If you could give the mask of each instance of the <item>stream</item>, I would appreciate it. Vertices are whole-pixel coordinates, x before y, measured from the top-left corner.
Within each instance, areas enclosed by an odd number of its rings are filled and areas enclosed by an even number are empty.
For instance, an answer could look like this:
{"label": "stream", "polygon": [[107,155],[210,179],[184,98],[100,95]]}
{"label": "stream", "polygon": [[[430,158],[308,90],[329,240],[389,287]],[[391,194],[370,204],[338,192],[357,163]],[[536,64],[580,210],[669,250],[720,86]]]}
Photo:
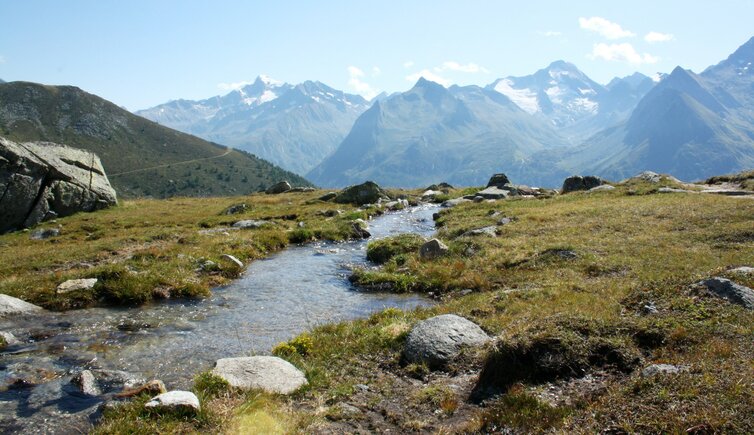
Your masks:
{"label": "stream", "polygon": [[[274,345],[321,324],[365,317],[388,307],[407,309],[430,305],[432,301],[420,295],[404,295],[358,291],[347,280],[351,266],[366,265],[365,253],[367,240],[338,243],[324,242],[292,247],[251,264],[240,278],[227,286],[214,289],[211,297],[194,301],[185,300],[156,303],[136,308],[95,308],[14,318],[0,319],[0,330],[12,333],[22,343],[10,346],[0,353],[0,433],[84,433],[90,425],[103,398],[83,396],[70,382],[72,375],[84,368],[98,369],[116,379],[124,371],[136,378],[163,380],[169,390],[190,388],[197,373],[211,368],[218,358],[267,354]],[[438,206],[423,205],[377,217],[369,222],[370,240],[402,233],[414,233],[429,237],[434,231],[432,216]]]}

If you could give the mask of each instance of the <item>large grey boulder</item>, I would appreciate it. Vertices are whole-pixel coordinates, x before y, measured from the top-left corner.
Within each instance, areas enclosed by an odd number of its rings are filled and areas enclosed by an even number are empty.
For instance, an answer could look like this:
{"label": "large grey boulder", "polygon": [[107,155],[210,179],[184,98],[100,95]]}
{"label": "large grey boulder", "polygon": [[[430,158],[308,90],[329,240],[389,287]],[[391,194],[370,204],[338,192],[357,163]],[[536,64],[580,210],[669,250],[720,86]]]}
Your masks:
{"label": "large grey boulder", "polygon": [[234,387],[246,390],[259,389],[272,393],[289,394],[307,384],[305,374],[288,362],[280,358],[272,356],[253,356],[251,357],[223,358],[217,361],[212,373],[222,378]]}
{"label": "large grey boulder", "polygon": [[562,193],[567,193],[575,191],[587,191],[591,189],[607,183],[607,181],[597,176],[583,176],[575,175],[565,179],[562,188]]}
{"label": "large grey boulder", "polygon": [[117,204],[116,192],[110,185],[99,158],[93,152],[48,142],[38,142],[16,143],[0,137],[0,191],[4,192],[0,197],[0,233],[15,229],[32,226],[46,219],[61,216],[65,216],[82,211],[94,211]]}
{"label": "large grey boulder", "polygon": [[201,407],[198,397],[193,392],[176,390],[158,395],[144,405],[148,409],[165,412],[195,413],[200,411]]}
{"label": "large grey boulder", "polygon": [[650,377],[662,374],[669,375],[674,375],[688,370],[688,367],[684,366],[679,366],[668,364],[651,364],[643,369],[640,374],[644,377]]}
{"label": "large grey boulder", "polygon": [[0,318],[11,315],[24,314],[44,311],[41,307],[37,306],[14,297],[3,294],[0,294]]}
{"label": "large grey boulder", "polygon": [[388,200],[389,198],[387,194],[375,183],[371,181],[366,182],[361,184],[348,187],[341,191],[333,200],[338,203],[361,205],[376,203],[381,199]]}
{"label": "large grey boulder", "polygon": [[269,224],[271,222],[264,220],[243,220],[236,222],[232,225],[234,228],[247,229],[257,229]]}
{"label": "large grey boulder", "polygon": [[292,188],[288,181],[282,181],[273,185],[266,189],[265,194],[278,194],[290,191]]}
{"label": "large grey boulder", "polygon": [[725,299],[732,303],[739,305],[754,311],[754,290],[739,284],[735,283],[728,279],[719,277],[713,277],[699,283],[711,293],[717,296]]}
{"label": "large grey boulder", "polygon": [[446,314],[427,319],[416,324],[408,335],[403,353],[406,360],[413,363],[425,363],[432,369],[442,368],[458,356],[464,347],[470,347],[479,346],[489,341],[490,337],[476,324],[462,317],[451,314]]}

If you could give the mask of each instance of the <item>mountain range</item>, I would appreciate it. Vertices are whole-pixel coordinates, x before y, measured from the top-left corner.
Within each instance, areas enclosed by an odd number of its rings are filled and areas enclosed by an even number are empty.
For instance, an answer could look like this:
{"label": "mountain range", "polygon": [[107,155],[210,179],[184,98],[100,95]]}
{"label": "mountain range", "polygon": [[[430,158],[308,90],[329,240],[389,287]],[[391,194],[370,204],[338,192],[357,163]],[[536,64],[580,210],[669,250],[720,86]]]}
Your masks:
{"label": "mountain range", "polygon": [[[680,67],[652,79],[639,73],[613,80],[603,87],[568,62],[557,61],[529,76],[500,78],[485,86],[443,86],[422,78],[408,92],[383,93],[369,101],[312,80],[292,86],[260,76],[252,83],[226,94],[199,101],[177,100],[132,114],[76,88],[46,86],[20,82],[0,84],[0,129],[12,140],[52,140],[93,150],[100,155],[117,188],[127,195],[220,194],[256,190],[282,177],[302,186],[307,181],[257,158],[168,128],[172,127],[214,142],[254,152],[325,187],[340,187],[369,179],[386,186],[413,187],[444,181],[459,185],[481,185],[491,173],[506,172],[515,182],[554,187],[574,173],[591,174],[617,180],[645,170],[668,173],[689,181],[754,168],[754,37],[726,59],[698,74]],[[131,177],[133,169],[160,166],[159,175]],[[185,160],[200,160],[195,170],[188,170]],[[233,163],[222,163],[226,152]]]}
{"label": "mountain range", "polygon": [[342,92],[317,81],[309,81],[296,85],[281,83],[261,75],[253,83],[224,95],[198,101],[177,100],[135,113],[166,126],[216,142],[250,152],[292,171],[303,174],[310,170],[336,148],[347,134],[358,116],[368,108],[370,104],[363,97]]}
{"label": "mountain range", "polygon": [[194,136],[173,130],[133,114],[101,98],[71,86],[49,86],[26,82],[0,83],[0,135],[15,141],[50,141],[93,151],[99,156],[111,182],[120,197],[216,196],[220,195],[243,194],[261,190],[283,178],[296,185],[306,186],[310,185],[306,180],[253,155],[203,140]]}

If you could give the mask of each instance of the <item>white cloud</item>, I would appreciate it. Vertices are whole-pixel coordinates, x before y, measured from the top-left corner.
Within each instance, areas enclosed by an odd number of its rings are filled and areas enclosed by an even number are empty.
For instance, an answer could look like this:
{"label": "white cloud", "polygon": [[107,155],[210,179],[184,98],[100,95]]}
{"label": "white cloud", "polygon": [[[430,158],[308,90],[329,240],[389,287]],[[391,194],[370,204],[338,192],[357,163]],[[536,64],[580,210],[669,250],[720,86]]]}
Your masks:
{"label": "white cloud", "polygon": [[382,71],[381,70],[379,67],[375,66],[373,67],[372,68],[372,77],[376,77],[380,75]]}
{"label": "white cloud", "polygon": [[464,65],[454,61],[445,61],[440,67],[436,67],[433,69],[437,72],[441,72],[449,70],[452,71],[468,73],[489,73],[489,70],[474,63],[469,63]]}
{"label": "white cloud", "polygon": [[542,32],[538,32],[543,36],[548,37],[558,37],[562,36],[562,32],[558,31],[546,31]]}
{"label": "white cloud", "polygon": [[238,90],[244,87],[245,86],[252,84],[254,82],[248,81],[240,81],[242,82],[230,83],[220,83],[216,86],[220,89],[224,91],[229,91]]}
{"label": "white cloud", "polygon": [[673,40],[675,38],[673,34],[661,33],[659,32],[651,31],[644,36],[644,40],[649,43],[665,42]]}
{"label": "white cloud", "polygon": [[427,80],[435,82],[440,84],[445,87],[451,86],[452,81],[443,77],[442,77],[427,69],[425,69],[416,73],[406,76],[406,80],[410,82],[416,82],[422,77]]}
{"label": "white cloud", "polygon": [[407,61],[402,65],[407,69],[412,67],[416,64],[412,61]]}
{"label": "white cloud", "polygon": [[592,53],[588,57],[592,59],[603,59],[607,61],[626,62],[636,65],[643,64],[653,64],[659,62],[659,57],[654,56],[647,53],[639,54],[632,45],[628,43],[612,44],[598,43],[593,46]]}
{"label": "white cloud", "polygon": [[581,29],[597,32],[604,37],[608,39],[619,39],[636,36],[633,32],[624,29],[618,24],[601,17],[592,17],[588,18],[580,17],[579,22]]}
{"label": "white cloud", "polygon": [[353,66],[348,66],[349,79],[348,84],[355,92],[370,100],[379,94],[379,90],[375,89],[370,85],[362,80],[365,75],[364,71],[357,67]]}

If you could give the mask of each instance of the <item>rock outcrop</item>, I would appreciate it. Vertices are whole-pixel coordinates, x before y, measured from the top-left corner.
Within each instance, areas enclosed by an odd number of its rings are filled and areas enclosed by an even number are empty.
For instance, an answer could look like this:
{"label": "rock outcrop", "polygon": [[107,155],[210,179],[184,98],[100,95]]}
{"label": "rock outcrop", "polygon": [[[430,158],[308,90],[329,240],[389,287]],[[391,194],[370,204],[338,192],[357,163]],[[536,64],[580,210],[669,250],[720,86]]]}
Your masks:
{"label": "rock outcrop", "polygon": [[346,188],[336,195],[334,201],[338,203],[346,203],[358,205],[362,205],[376,203],[381,199],[389,199],[388,195],[375,183],[371,181],[366,182],[358,185],[351,186]]}
{"label": "rock outcrop", "polygon": [[562,188],[562,193],[567,193],[575,191],[589,191],[589,190],[607,183],[607,181],[597,176],[583,176],[575,175],[565,179]]}
{"label": "rock outcrop", "polygon": [[226,380],[230,386],[246,390],[253,389],[260,389],[272,393],[289,394],[307,384],[306,376],[298,369],[288,362],[280,358],[272,356],[254,356],[252,357],[222,358],[217,361],[212,373]]}
{"label": "rock outcrop", "polygon": [[287,192],[293,189],[288,181],[281,181],[271,186],[265,190],[265,194],[278,194]]}
{"label": "rock outcrop", "polygon": [[505,185],[510,183],[510,182],[506,174],[502,173],[498,173],[493,175],[488,182],[486,187],[501,187]]}
{"label": "rock outcrop", "polygon": [[0,233],[35,225],[41,221],[82,211],[94,211],[117,204],[116,192],[111,186],[98,156],[88,151],[48,142],[15,143],[0,137]]}
{"label": "rock outcrop", "polygon": [[432,369],[442,368],[459,355],[464,347],[480,346],[490,340],[489,336],[476,324],[462,317],[451,314],[446,314],[427,319],[416,324],[409,334],[407,338],[404,350],[404,356],[407,361],[415,363],[425,363]]}

